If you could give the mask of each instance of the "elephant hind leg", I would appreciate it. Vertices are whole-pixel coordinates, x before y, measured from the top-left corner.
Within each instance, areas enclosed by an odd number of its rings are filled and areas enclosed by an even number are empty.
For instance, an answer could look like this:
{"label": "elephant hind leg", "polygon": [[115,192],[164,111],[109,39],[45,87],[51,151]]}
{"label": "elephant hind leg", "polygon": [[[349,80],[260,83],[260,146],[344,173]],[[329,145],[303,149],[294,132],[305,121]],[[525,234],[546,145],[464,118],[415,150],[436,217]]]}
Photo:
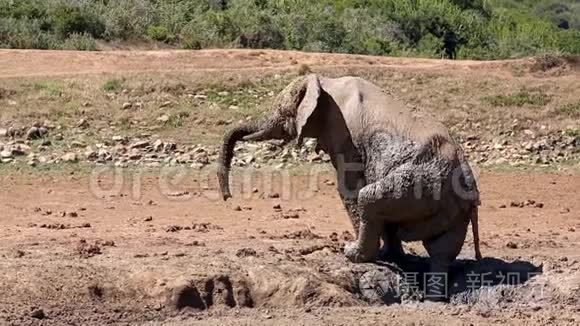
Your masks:
{"label": "elephant hind leg", "polygon": [[383,244],[380,250],[379,255],[379,259],[387,261],[393,261],[395,262],[401,260],[404,256],[404,252],[401,241],[397,234],[398,230],[398,226],[395,224],[385,223],[381,237]]}
{"label": "elephant hind leg", "polygon": [[436,301],[446,300],[448,297],[449,275],[449,266],[461,251],[466,235],[469,223],[468,219],[460,221],[450,229],[439,235],[422,242],[430,257],[430,270],[424,279],[426,280],[425,289],[426,299]]}

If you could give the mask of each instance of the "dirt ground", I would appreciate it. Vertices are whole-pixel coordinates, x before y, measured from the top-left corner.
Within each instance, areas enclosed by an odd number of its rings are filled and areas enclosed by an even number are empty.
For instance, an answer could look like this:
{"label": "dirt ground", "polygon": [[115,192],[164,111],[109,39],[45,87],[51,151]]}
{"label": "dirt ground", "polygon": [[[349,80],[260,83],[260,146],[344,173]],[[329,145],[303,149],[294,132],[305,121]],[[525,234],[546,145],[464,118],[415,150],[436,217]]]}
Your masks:
{"label": "dirt ground", "polygon": [[[338,251],[352,230],[332,184],[332,176],[321,175],[317,186],[312,188],[307,177],[292,177],[286,192],[277,181],[266,194],[259,188],[243,195],[238,192],[233,201],[225,203],[215,200],[215,184],[195,182],[193,176],[165,187],[161,177],[123,175],[123,188],[117,192],[112,178],[94,179],[84,177],[28,179],[8,177],[2,180],[0,206],[3,213],[0,246],[2,273],[0,277],[1,301],[0,316],[13,324],[122,324],[126,323],[225,324],[251,323],[278,324],[351,324],[357,322],[395,324],[433,324],[448,323],[462,325],[496,323],[573,325],[579,322],[580,246],[580,175],[484,173],[480,179],[484,199],[480,215],[482,247],[487,267],[511,270],[509,264],[517,260],[541,268],[542,274],[515,287],[523,291],[538,290],[535,300],[520,301],[513,298],[450,304],[406,303],[380,307],[369,305],[356,292],[357,270],[374,267],[370,264],[361,267],[347,263]],[[184,286],[193,284],[202,293],[200,302],[190,298],[187,309],[178,310],[180,292]],[[471,241],[467,240],[460,258],[469,261],[474,256]],[[544,207],[511,207],[511,202],[523,202],[533,200]],[[419,243],[406,246],[407,253],[424,254]],[[36,309],[42,309],[47,318],[39,321],[29,316]],[[316,191],[306,198],[298,198],[309,189]],[[276,192],[280,198],[270,198]]]}
{"label": "dirt ground", "polygon": [[[412,297],[397,297],[395,304],[382,304],[380,294],[386,283],[367,279],[368,275],[406,276],[401,284],[412,285],[407,275],[415,275],[420,293],[426,263],[421,243],[404,244],[410,263],[398,267],[382,261],[375,264],[350,264],[341,254],[343,244],[352,239],[352,229],[337,194],[333,173],[323,172],[315,178],[295,173],[266,182],[259,178],[247,184],[239,175],[235,179],[234,198],[226,203],[217,198],[217,185],[210,166],[201,171],[156,169],[151,170],[128,169],[114,176],[89,167],[88,172],[22,174],[17,170],[1,172],[0,182],[0,325],[326,325],[378,324],[391,325],[480,325],[493,324],[540,325],[580,325],[580,174],[574,170],[555,170],[548,172],[517,170],[479,172],[479,184],[481,189],[480,232],[484,261],[474,262],[471,231],[449,278],[451,302],[431,303]],[[212,51],[101,52],[97,53],[22,51],[0,51],[0,76],[3,86],[21,78],[74,75],[77,80],[100,73],[188,71],[215,73],[230,69],[256,72],[304,64],[333,67],[362,65],[372,70],[374,66],[423,71],[461,71],[462,76],[478,73],[501,81],[513,74],[504,68],[514,62],[464,62],[295,53],[275,51]],[[577,76],[566,74],[559,83],[578,82]],[[188,171],[180,179],[177,172]]]}

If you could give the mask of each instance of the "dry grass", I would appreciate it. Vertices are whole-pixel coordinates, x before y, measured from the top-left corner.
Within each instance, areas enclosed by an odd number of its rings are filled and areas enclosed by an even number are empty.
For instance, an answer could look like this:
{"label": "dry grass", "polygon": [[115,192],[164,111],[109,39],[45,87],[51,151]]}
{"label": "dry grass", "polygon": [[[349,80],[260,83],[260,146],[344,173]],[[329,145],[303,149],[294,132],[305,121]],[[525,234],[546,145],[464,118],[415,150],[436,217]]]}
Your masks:
{"label": "dry grass", "polygon": [[[53,125],[59,126],[66,139],[81,139],[88,143],[103,142],[115,135],[135,136],[141,134],[152,134],[186,144],[199,144],[215,143],[220,139],[225,129],[241,120],[256,118],[266,109],[271,98],[289,82],[305,69],[290,67],[285,69],[230,71],[208,73],[203,71],[183,72],[178,71],[127,73],[41,78],[37,77],[0,79],[0,104],[1,108],[0,128],[15,126],[29,127],[34,121],[50,120]],[[543,79],[529,74],[514,76],[510,65],[501,64],[499,70],[483,69],[459,72],[452,70],[423,68],[393,67],[378,65],[357,66],[313,67],[316,72],[328,76],[356,75],[371,80],[410,105],[430,111],[458,134],[477,133],[483,138],[495,136],[506,130],[513,130],[513,119],[519,120],[516,129],[534,128],[541,124],[548,124],[550,128],[563,129],[577,121],[580,79],[571,74]],[[88,120],[91,131],[79,134],[73,129],[81,118]],[[131,108],[123,110],[124,103],[131,103]]]}

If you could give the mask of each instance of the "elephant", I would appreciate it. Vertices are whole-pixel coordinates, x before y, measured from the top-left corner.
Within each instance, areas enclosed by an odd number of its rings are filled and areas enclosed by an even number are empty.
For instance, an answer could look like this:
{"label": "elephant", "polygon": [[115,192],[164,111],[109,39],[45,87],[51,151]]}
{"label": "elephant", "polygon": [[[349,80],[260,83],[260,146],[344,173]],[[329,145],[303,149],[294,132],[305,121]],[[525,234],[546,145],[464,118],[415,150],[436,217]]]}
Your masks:
{"label": "elephant", "polygon": [[[229,187],[229,175],[234,147],[237,141],[261,141],[277,139],[286,144],[294,140],[301,147],[305,138],[315,138],[317,142],[316,151],[322,150],[330,156],[330,160],[336,171],[338,192],[354,228],[356,240],[345,245],[344,253],[349,260],[355,263],[372,262],[379,258],[396,260],[404,257],[401,241],[422,241],[429,256],[430,274],[448,273],[449,267],[461,250],[466,237],[468,226],[471,221],[476,260],[481,260],[478,225],[479,190],[473,173],[460,146],[454,141],[443,124],[427,114],[409,108],[374,84],[364,79],[350,76],[331,78],[312,74],[295,78],[276,98],[273,109],[264,118],[239,125],[225,134],[219,155],[217,177],[224,201],[232,196]],[[440,284],[433,288],[434,295],[443,291]]]}

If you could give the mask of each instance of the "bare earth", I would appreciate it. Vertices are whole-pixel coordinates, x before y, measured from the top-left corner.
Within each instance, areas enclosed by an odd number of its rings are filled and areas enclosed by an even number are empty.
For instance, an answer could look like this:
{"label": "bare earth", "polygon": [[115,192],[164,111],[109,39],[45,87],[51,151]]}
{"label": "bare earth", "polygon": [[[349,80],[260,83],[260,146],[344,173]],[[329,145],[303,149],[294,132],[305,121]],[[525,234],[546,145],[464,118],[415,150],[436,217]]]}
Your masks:
{"label": "bare earth", "polygon": [[[484,260],[476,264],[473,260],[473,247],[470,233],[450,278],[457,288],[450,303],[432,303],[409,299],[390,305],[371,303],[359,280],[370,271],[389,271],[389,263],[353,265],[344,259],[340,248],[352,237],[352,229],[336,192],[333,174],[323,173],[314,181],[306,176],[292,176],[285,180],[275,179],[270,187],[259,181],[244,189],[237,177],[233,200],[226,203],[216,199],[216,183],[211,172],[208,183],[202,175],[191,174],[176,183],[159,173],[128,170],[116,180],[107,174],[92,177],[87,174],[22,176],[12,172],[0,177],[0,325],[227,325],[252,324],[282,325],[373,324],[398,325],[473,325],[496,324],[536,325],[580,325],[580,175],[576,172],[480,172],[479,179],[482,195],[480,230]],[[455,69],[470,73],[508,74],[500,68],[510,62],[461,62],[266,51],[239,51],[215,50],[194,52],[176,51],[79,53],[75,52],[0,51],[0,78],[152,71],[208,71],[286,68],[294,61],[314,66],[373,65],[432,71]],[[512,275],[512,281],[467,286],[469,275]],[[420,243],[405,244],[407,253],[425,256]],[[425,262],[414,256],[415,266],[425,266]]]}

